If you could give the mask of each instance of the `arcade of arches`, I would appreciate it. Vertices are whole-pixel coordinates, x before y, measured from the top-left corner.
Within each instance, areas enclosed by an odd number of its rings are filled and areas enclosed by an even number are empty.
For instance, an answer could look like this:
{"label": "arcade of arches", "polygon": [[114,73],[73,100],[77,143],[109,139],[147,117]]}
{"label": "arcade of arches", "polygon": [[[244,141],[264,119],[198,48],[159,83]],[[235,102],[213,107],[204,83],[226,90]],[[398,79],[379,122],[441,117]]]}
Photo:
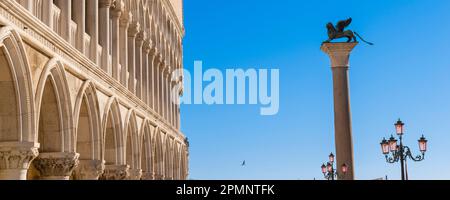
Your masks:
{"label": "arcade of arches", "polygon": [[182,180],[188,177],[189,144],[180,129],[180,108],[170,97],[180,98],[182,88],[174,92],[175,85],[182,85],[182,78],[172,79],[172,72],[182,68],[182,39],[184,35],[182,0],[0,0],[0,180]]}

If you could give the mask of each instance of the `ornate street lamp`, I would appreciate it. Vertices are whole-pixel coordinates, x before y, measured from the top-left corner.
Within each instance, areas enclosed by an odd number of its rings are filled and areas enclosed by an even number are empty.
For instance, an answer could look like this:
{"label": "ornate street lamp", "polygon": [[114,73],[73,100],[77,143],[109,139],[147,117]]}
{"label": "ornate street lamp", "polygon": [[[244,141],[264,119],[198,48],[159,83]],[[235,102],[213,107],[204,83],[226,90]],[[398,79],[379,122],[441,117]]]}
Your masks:
{"label": "ornate street lamp", "polygon": [[338,173],[334,166],[335,161],[335,157],[333,153],[332,152],[329,156],[329,163],[328,161],[326,165],[324,163],[321,167],[321,170],[325,178],[325,179],[330,180],[342,179],[343,175],[345,175],[348,171],[349,169],[347,165],[345,164],[344,164],[341,166],[342,176]]}
{"label": "ornate street lamp", "polygon": [[[399,141],[392,135],[389,140],[383,139],[381,143],[382,152],[385,156],[388,163],[393,163],[400,162],[401,166],[401,173],[402,180],[408,180],[407,173],[406,163],[408,158],[412,160],[417,162],[421,161],[425,159],[425,153],[427,150],[427,142],[426,138],[422,134],[422,137],[418,140],[419,148],[421,155],[413,156],[411,150],[408,146],[403,145],[402,139],[404,134],[404,123],[399,119],[395,125],[396,133],[399,137]],[[391,153],[391,156],[388,154]],[[401,142],[398,144],[397,142]]]}

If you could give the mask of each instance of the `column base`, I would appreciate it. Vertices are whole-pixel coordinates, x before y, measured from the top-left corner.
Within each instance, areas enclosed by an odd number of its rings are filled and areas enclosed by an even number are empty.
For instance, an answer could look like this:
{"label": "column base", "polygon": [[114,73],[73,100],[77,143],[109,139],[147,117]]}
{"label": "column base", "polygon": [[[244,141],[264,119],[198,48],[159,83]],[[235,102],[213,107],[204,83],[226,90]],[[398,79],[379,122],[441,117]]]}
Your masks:
{"label": "column base", "polygon": [[57,153],[41,153],[36,159],[33,163],[34,167],[36,168],[40,175],[40,180],[69,180],[73,170],[77,167],[79,161],[78,160],[79,154],[72,152],[67,153],[65,152],[59,152]]}
{"label": "column base", "polygon": [[104,173],[100,176],[100,180],[127,180],[129,176],[129,165],[106,165],[105,168]]}
{"label": "column base", "polygon": [[101,160],[80,160],[79,163],[78,167],[74,170],[73,174],[73,178],[76,180],[98,180],[100,176],[104,172],[105,168],[105,161]]}
{"label": "column base", "polygon": [[39,143],[27,142],[2,142],[0,145],[0,180],[27,180],[27,171],[29,167],[31,162],[37,157],[39,153],[38,154]]}

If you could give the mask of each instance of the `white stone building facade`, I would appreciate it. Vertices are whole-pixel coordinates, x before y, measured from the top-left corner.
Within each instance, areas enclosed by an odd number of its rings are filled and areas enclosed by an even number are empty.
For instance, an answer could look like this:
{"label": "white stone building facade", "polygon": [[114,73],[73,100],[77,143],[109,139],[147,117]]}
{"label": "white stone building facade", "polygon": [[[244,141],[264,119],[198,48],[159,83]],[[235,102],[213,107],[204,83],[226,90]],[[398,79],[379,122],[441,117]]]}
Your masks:
{"label": "white stone building facade", "polygon": [[0,0],[0,179],[28,180],[32,179],[81,180],[180,180],[188,178],[188,143],[180,128],[180,108],[169,99],[174,93],[177,99],[182,93],[182,88],[174,92],[172,88],[182,83],[182,78],[172,79],[173,70],[182,69],[182,39],[184,35],[182,0]]}

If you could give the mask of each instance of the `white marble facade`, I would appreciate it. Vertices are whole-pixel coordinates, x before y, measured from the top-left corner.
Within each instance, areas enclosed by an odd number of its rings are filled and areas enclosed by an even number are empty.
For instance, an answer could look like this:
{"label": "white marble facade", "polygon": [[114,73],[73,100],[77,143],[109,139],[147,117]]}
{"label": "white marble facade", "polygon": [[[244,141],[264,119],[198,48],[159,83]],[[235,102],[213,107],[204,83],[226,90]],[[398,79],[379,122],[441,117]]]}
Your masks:
{"label": "white marble facade", "polygon": [[[182,69],[182,39],[184,35],[182,0],[0,0],[0,180],[26,180],[35,179],[58,180],[178,180],[188,179],[188,141],[180,130],[180,107],[169,100],[173,87],[182,83],[182,78],[171,80],[173,70]],[[173,93],[182,95],[181,89]]]}

